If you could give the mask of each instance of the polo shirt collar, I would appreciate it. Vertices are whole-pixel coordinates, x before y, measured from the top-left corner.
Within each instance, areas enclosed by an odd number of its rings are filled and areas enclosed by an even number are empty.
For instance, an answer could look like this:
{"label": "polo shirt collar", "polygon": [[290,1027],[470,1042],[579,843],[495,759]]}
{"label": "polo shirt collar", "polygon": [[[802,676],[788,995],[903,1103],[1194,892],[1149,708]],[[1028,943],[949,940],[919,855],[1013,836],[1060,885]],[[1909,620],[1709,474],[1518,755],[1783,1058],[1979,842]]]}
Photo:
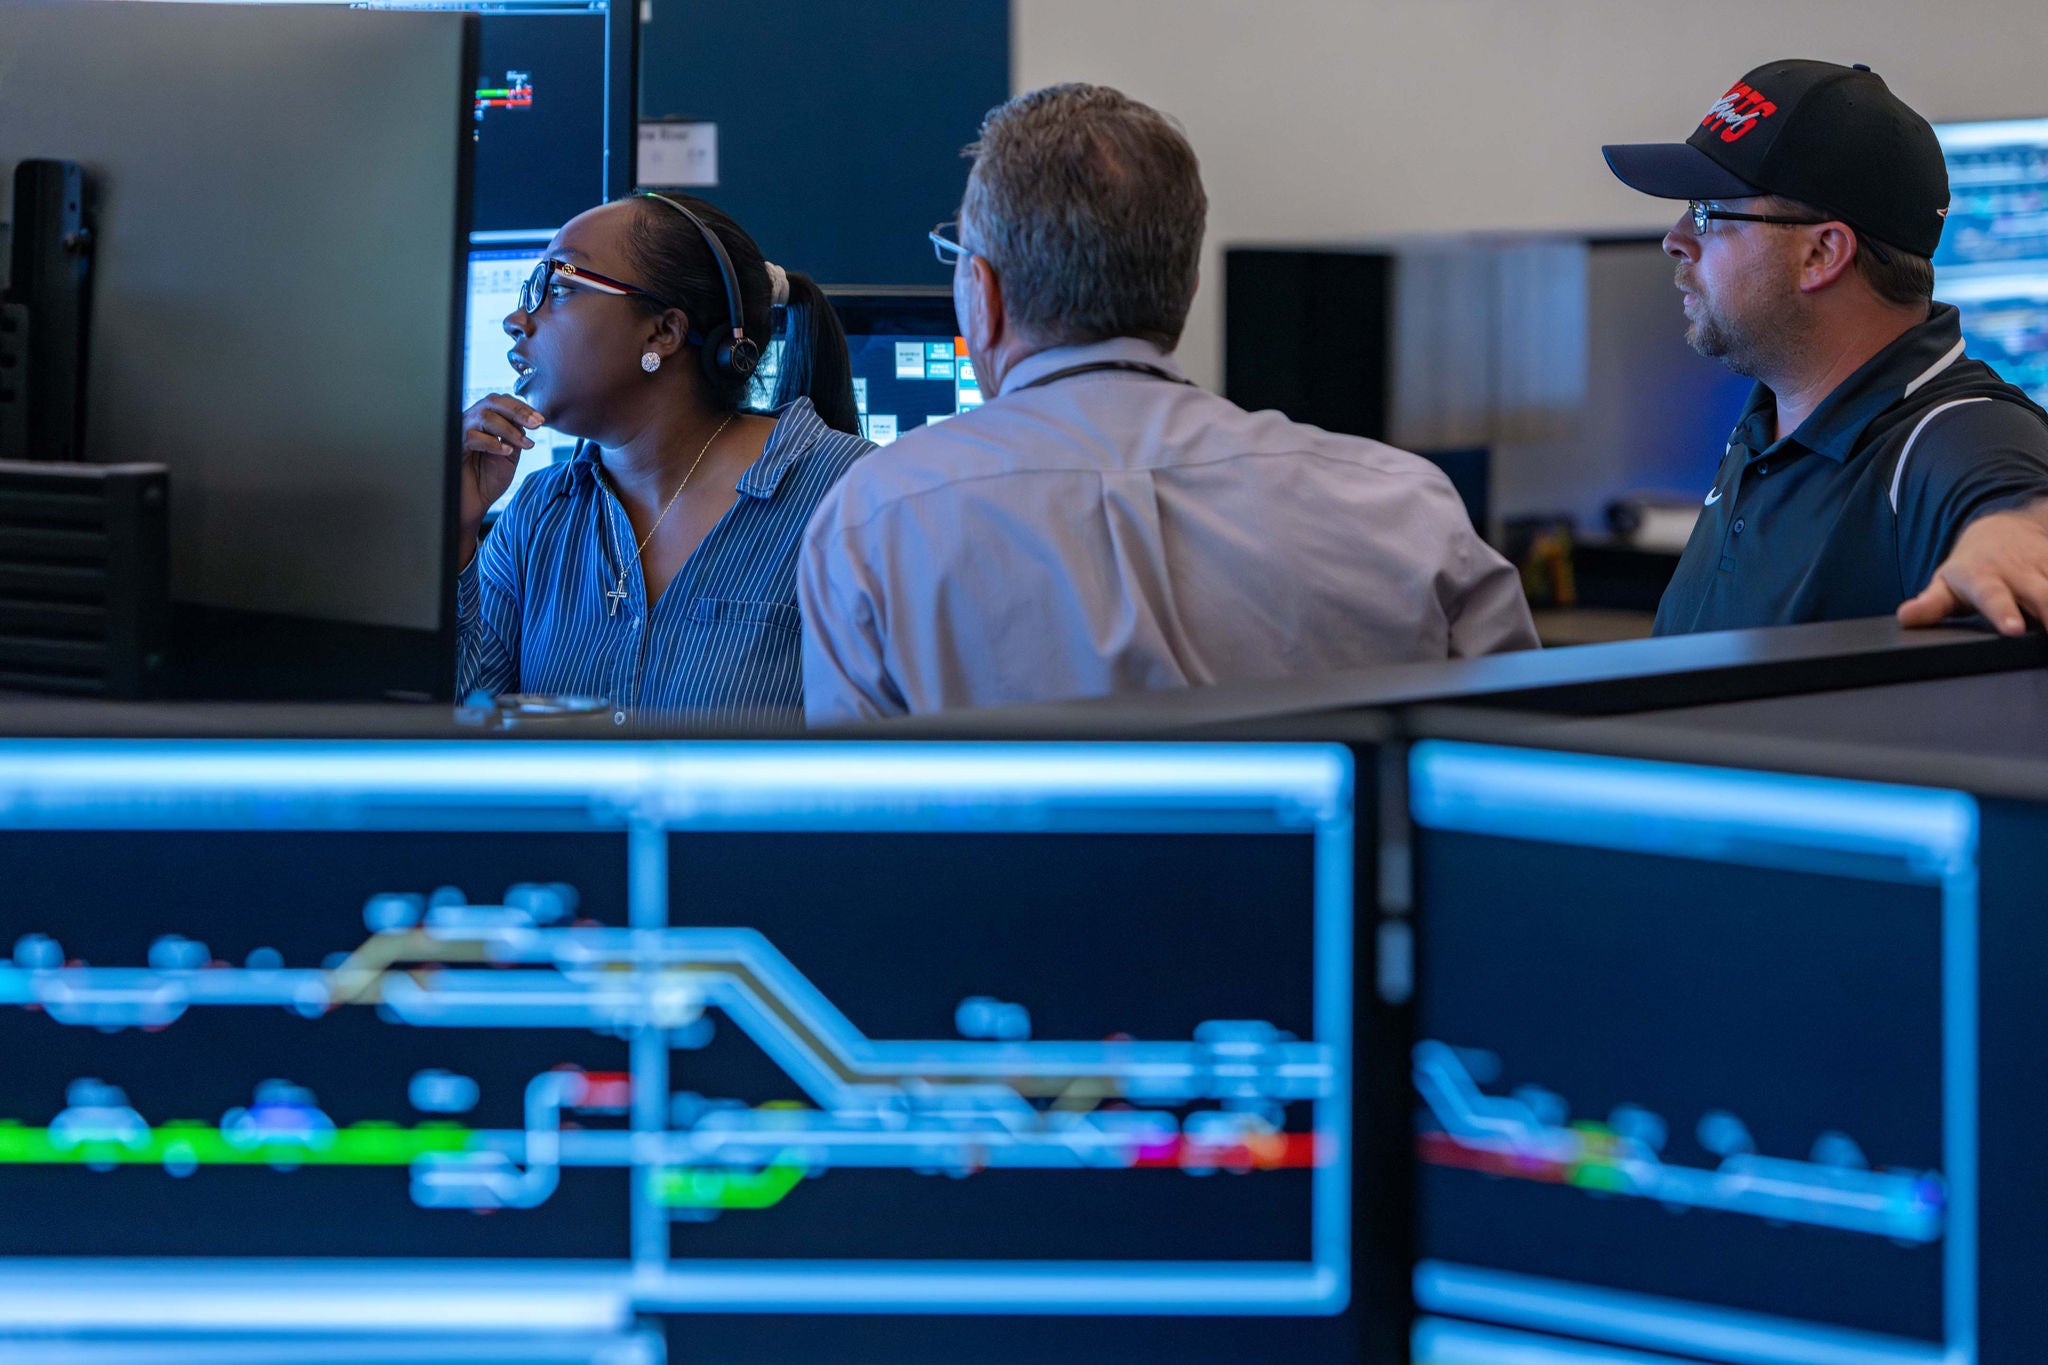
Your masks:
{"label": "polo shirt collar", "polygon": [[[1904,333],[1858,369],[1825,398],[1790,437],[1802,447],[1841,463],[1852,455],[1869,423],[1961,358],[1964,348],[1957,308],[1935,302],[1927,320]],[[1745,426],[1757,410],[1765,392],[1760,384],[1744,414]]]}
{"label": "polo shirt collar", "polygon": [[[735,489],[743,495],[760,499],[771,499],[788,473],[828,430],[808,397],[800,397],[778,410],[776,425],[761,455],[738,479]],[[599,449],[593,441],[581,442],[572,458],[574,485],[585,489],[594,488],[599,470]]]}
{"label": "polo shirt collar", "polygon": [[1156,366],[1180,378],[1186,378],[1171,353],[1146,340],[1133,337],[1118,337],[1093,343],[1055,347],[1036,352],[1017,362],[1003,378],[1002,393],[1011,393],[1039,378],[1070,367],[1107,361],[1123,361]]}

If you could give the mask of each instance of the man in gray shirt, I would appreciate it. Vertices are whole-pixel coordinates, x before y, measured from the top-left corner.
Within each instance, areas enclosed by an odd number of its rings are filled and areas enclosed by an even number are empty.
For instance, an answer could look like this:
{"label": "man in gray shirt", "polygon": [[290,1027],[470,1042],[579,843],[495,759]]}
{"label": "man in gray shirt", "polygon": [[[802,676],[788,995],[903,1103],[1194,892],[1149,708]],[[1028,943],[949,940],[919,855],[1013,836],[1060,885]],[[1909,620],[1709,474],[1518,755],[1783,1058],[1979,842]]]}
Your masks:
{"label": "man in gray shirt", "polygon": [[812,724],[1189,685],[1288,678],[1368,664],[1444,659],[1535,646],[1535,631],[1514,570],[1479,539],[1448,479],[1427,461],[1377,442],[1332,434],[1271,412],[1251,413],[1191,385],[1172,358],[1194,293],[1207,204],[1193,148],[1167,117],[1104,86],[1061,85],[1023,95],[994,110],[983,125],[958,223],[933,234],[954,265],[954,303],[987,404],[942,424],[918,429],[856,463],[820,505],[807,530],[799,571],[806,713]]}

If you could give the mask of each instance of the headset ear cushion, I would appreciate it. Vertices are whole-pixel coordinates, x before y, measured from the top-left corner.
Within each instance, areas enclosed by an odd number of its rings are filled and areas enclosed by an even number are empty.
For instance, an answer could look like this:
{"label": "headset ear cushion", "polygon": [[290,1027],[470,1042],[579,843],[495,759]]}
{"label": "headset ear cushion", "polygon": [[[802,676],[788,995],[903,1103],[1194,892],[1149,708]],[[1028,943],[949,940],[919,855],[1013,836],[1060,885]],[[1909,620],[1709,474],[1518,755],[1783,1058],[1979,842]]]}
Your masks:
{"label": "headset ear cushion", "polygon": [[751,338],[743,338],[728,343],[724,348],[723,366],[737,378],[751,378],[760,363],[760,347]]}
{"label": "headset ear cushion", "polygon": [[721,385],[751,379],[759,365],[760,351],[757,343],[747,337],[736,341],[728,337],[715,342],[705,341],[700,352],[704,371],[712,383]]}

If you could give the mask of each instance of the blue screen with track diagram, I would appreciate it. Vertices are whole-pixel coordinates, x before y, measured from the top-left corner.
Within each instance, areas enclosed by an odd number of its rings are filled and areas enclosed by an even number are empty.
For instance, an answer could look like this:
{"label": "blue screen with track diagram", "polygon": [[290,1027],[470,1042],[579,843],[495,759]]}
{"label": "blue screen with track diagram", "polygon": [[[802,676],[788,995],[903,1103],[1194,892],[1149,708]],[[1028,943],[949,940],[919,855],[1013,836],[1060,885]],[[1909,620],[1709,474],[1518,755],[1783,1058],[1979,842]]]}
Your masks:
{"label": "blue screen with track diagram", "polygon": [[1432,741],[1413,753],[1418,910],[1424,929],[1417,1055],[1420,1236],[1417,1360],[1432,1365],[1500,1362],[1970,1363],[1976,1353],[1976,803],[1954,793]]}
{"label": "blue screen with track diagram", "polygon": [[365,1336],[416,1341],[424,1359],[481,1339],[610,1341],[634,1360],[1036,1359],[1049,1350],[1122,1359],[1341,1358],[1362,1311],[1351,1295],[1352,777],[1347,751],[1327,746],[566,744],[0,743],[0,858],[10,867],[0,997],[0,1325],[57,1340],[118,1319],[130,1361],[285,1331],[299,1360],[364,1360]]}

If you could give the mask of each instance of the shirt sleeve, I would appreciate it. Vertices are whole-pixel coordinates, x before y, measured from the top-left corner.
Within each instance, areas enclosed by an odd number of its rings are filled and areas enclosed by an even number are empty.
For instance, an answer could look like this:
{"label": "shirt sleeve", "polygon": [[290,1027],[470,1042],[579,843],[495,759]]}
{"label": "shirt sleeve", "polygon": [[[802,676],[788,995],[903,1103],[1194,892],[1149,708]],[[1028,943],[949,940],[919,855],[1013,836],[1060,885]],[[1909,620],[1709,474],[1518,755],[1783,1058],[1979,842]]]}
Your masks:
{"label": "shirt sleeve", "polygon": [[1925,588],[1967,524],[1989,513],[2016,508],[2048,494],[2048,426],[2020,404],[1994,400],[1964,402],[1932,412],[1895,469],[1898,556],[1903,592],[1910,597]]}
{"label": "shirt sleeve", "polygon": [[843,500],[836,488],[820,505],[807,530],[798,572],[798,596],[802,619],[802,677],[806,723],[818,726],[908,714],[908,707],[887,670],[883,614],[861,534],[842,525]]}
{"label": "shirt sleeve", "polygon": [[1456,553],[1456,568],[1442,597],[1450,629],[1450,657],[1459,658],[1538,648],[1539,640],[1517,570],[1467,527],[1466,542]]}
{"label": "shirt sleeve", "polygon": [[469,565],[461,571],[457,583],[458,654],[457,696],[462,699],[479,690],[495,695],[517,689],[519,621],[518,565],[516,523],[508,513],[485,535]]}

